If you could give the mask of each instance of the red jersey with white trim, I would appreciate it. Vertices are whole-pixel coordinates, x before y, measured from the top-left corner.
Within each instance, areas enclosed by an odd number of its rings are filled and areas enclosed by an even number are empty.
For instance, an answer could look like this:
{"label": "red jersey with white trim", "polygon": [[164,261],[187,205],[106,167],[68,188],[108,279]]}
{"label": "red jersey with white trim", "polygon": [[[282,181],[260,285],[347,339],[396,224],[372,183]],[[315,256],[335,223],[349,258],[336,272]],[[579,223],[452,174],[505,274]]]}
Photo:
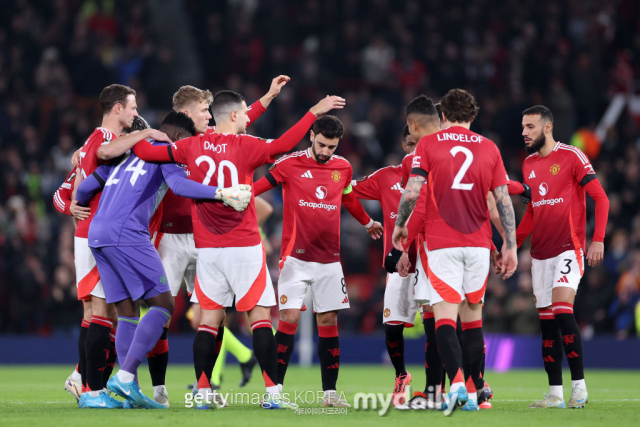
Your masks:
{"label": "red jersey with white trim", "polygon": [[492,141],[463,127],[454,126],[422,138],[416,149],[412,165],[412,175],[417,174],[427,177],[427,198],[425,236],[429,250],[457,247],[485,247],[490,250],[492,233],[487,204],[487,194],[499,186],[507,184],[508,179],[499,150]]}
{"label": "red jersey with white trim", "polygon": [[53,201],[54,199],[54,207],[62,213],[67,215],[71,215],[70,210],[70,205],[72,200],[72,194],[75,182],[76,172],[75,167],[69,174],[59,188],[54,194]]}
{"label": "red jersey with white trim", "polygon": [[[192,200],[175,195],[169,188],[162,202],[163,209],[162,214],[162,220],[160,224],[160,232],[172,234],[182,234],[193,233],[193,226],[191,218],[191,209]],[[247,108],[247,113],[251,122],[247,123],[247,127],[260,117],[266,110],[259,100]],[[215,126],[208,126],[204,134],[213,134],[215,131]]]}
{"label": "red jersey with white trim", "polygon": [[343,157],[334,154],[324,165],[313,159],[309,149],[284,156],[276,161],[269,172],[277,184],[282,184],[283,200],[283,224],[281,254],[281,261],[285,260],[288,255],[304,261],[323,263],[340,262],[340,216],[343,193],[350,191],[353,172],[350,163]]}
{"label": "red jersey with white trim", "polygon": [[[172,150],[175,162],[186,165],[190,179],[203,184],[225,188],[241,184],[252,185],[255,169],[273,160],[269,155],[271,141],[244,134],[224,134],[213,133],[199,135],[178,141],[173,144],[176,148]],[[223,247],[245,247],[257,245],[261,243],[253,194],[246,211],[239,212],[219,202],[193,201],[191,212],[195,244],[197,248],[208,247],[216,248]]]}
{"label": "red jersey with white trim", "polygon": [[[97,153],[100,147],[109,143],[113,140],[117,138],[111,131],[101,127],[97,127],[89,137],[82,148],[79,157],[80,165],[79,167],[82,178],[83,179],[92,174],[98,166],[110,163],[99,158]],[[98,208],[101,192],[98,192],[91,200],[89,204],[90,210],[90,214],[89,218],[78,222],[75,232],[75,237],[87,238],[90,224]]]}
{"label": "red jersey with white trim", "polygon": [[407,154],[403,159],[401,166],[401,179],[400,183],[402,188],[404,189],[408,182],[411,172],[413,160],[415,153],[415,149],[414,152]]}
{"label": "red jersey with white trim", "polygon": [[[403,189],[401,183],[402,165],[383,167],[382,168],[363,178],[351,181],[354,193],[358,199],[375,200],[380,203],[383,213],[384,240],[383,241],[385,258],[393,249],[392,240],[392,236],[397,216],[397,209],[399,205]],[[411,267],[410,272],[414,272],[416,255],[415,246],[411,245],[409,252]]]}
{"label": "red jersey with white trim", "polygon": [[557,142],[551,153],[544,158],[535,153],[526,158],[523,164],[524,182],[531,187],[531,203],[534,224],[531,239],[531,256],[535,259],[548,259],[554,257],[567,250],[585,249],[586,232],[585,228],[586,224],[585,191],[583,186],[597,177],[587,157],[579,148]]}

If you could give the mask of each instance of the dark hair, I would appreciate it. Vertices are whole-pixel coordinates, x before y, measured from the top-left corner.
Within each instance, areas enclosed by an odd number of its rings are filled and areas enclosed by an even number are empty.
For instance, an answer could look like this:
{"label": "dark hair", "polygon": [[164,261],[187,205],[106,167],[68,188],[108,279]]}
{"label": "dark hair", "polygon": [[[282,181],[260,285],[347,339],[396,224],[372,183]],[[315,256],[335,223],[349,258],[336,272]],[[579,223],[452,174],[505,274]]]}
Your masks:
{"label": "dark hair", "polygon": [[403,140],[407,138],[406,137],[410,135],[410,134],[409,130],[408,125],[405,125],[403,129]]}
{"label": "dark hair", "polygon": [[438,104],[435,104],[436,109],[439,119],[442,120],[442,109],[440,103],[436,103]]}
{"label": "dark hair", "polygon": [[522,115],[540,115],[543,122],[549,122],[553,124],[554,120],[552,113],[548,107],[541,105],[537,105],[532,107],[528,108],[522,112]]}
{"label": "dark hair", "polygon": [[316,135],[320,134],[329,139],[341,138],[344,133],[344,126],[342,122],[336,116],[330,115],[325,115],[316,119],[313,125],[312,130]]}
{"label": "dark hair", "polygon": [[229,107],[234,106],[243,102],[244,101],[244,97],[238,93],[233,91],[227,90],[222,90],[215,94],[213,101],[211,106],[212,114],[217,123],[219,117],[223,114],[228,112]]}
{"label": "dark hair", "polygon": [[193,120],[184,113],[171,110],[164,119],[159,127],[168,126],[172,126],[180,129],[184,131],[191,136],[195,136],[197,132]]}
{"label": "dark hair", "polygon": [[129,130],[128,132],[130,133],[136,131],[140,131],[145,130],[150,128],[150,126],[146,120],[141,116],[136,116],[133,121],[132,125]]}
{"label": "dark hair", "polygon": [[136,91],[130,87],[118,84],[113,84],[104,88],[100,94],[99,101],[103,111],[103,115],[109,113],[114,106],[119,103],[126,107],[128,95],[136,95]]}
{"label": "dark hair", "polygon": [[470,93],[462,89],[451,89],[442,99],[440,102],[442,113],[449,122],[466,123],[473,121],[478,114],[479,108],[475,99]]}
{"label": "dark hair", "polygon": [[415,98],[409,103],[405,109],[405,114],[408,118],[410,114],[416,114],[426,116],[437,116],[437,111],[435,106],[432,100],[423,94]]}

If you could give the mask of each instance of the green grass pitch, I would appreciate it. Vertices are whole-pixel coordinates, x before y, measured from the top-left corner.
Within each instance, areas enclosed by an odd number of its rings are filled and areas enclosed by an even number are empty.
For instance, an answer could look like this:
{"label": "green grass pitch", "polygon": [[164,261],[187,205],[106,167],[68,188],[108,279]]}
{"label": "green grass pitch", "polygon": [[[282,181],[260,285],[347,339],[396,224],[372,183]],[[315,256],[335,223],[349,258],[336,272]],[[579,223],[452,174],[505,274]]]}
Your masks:
{"label": "green grass pitch", "polygon": [[[425,423],[430,425],[509,426],[600,426],[615,427],[640,425],[640,371],[602,371],[588,370],[586,377],[590,398],[586,410],[534,410],[526,408],[528,404],[543,397],[542,392],[548,390],[546,375],[543,370],[515,371],[503,374],[488,372],[486,377],[494,391],[493,409],[472,413],[455,412],[449,419],[436,411],[400,411],[391,409],[383,418],[375,410],[357,410],[350,408],[347,414],[319,414],[299,415],[292,411],[268,411],[252,405],[232,405],[221,410],[201,411],[184,408],[185,385],[193,379],[193,368],[183,365],[169,365],[167,383],[171,406],[170,410],[79,410],[73,397],[63,390],[63,383],[73,367],[57,366],[0,366],[0,425],[73,426],[93,427],[98,426],[125,427],[137,425],[156,426],[281,426],[390,425]],[[393,388],[393,373],[391,367],[342,365],[338,385],[345,394],[349,402],[353,403],[354,393],[387,393]],[[319,367],[309,368],[290,367],[287,375],[286,388],[289,392],[315,390],[320,384]],[[237,389],[240,373],[236,365],[227,365],[222,391],[263,392],[262,381],[255,370],[251,383],[242,389]],[[424,385],[424,368],[412,365],[414,389],[422,389]],[[143,364],[140,371],[141,385],[144,392],[153,395],[147,370]],[[570,397],[570,378],[565,374],[565,401]],[[301,406],[320,408],[320,404],[307,404]]]}

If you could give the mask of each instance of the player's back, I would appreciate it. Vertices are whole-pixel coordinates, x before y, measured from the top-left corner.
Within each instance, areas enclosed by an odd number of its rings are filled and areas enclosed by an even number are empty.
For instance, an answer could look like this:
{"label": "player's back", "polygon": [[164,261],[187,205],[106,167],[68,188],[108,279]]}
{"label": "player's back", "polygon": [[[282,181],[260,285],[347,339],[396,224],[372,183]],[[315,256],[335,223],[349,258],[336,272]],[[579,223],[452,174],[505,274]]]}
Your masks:
{"label": "player's back", "polygon": [[412,166],[422,169],[428,173],[427,182],[426,237],[429,250],[451,247],[490,247],[491,229],[487,204],[487,193],[500,185],[506,185],[507,178],[499,151],[492,141],[463,127],[455,126],[421,138]]}
{"label": "player's back", "polygon": [[[242,184],[252,185],[255,169],[271,160],[269,153],[269,141],[244,134],[232,134],[206,133],[182,140],[176,143],[176,161],[187,165],[190,179],[203,184],[225,188]],[[245,211],[239,212],[222,204],[204,201],[195,201],[192,205],[192,216],[194,237],[197,247],[237,247],[254,246],[261,243],[253,195],[250,204]]]}
{"label": "player's back", "polygon": [[98,178],[105,180],[99,207],[89,231],[89,246],[98,247],[115,245],[124,246],[145,243],[149,241],[149,222],[166,191],[162,168],[168,166],[144,162],[129,151],[117,164],[100,168],[95,172]]}
{"label": "player's back", "polygon": [[[98,151],[101,146],[109,143],[117,137],[106,128],[98,127],[92,133],[82,147],[79,158],[80,164],[79,168],[82,179],[90,175],[101,165],[106,164],[106,162],[101,160],[98,156]],[[94,218],[100,199],[101,195],[100,193],[91,199],[90,206],[90,216],[85,220],[79,221],[75,233],[75,237],[87,238],[90,224]]]}

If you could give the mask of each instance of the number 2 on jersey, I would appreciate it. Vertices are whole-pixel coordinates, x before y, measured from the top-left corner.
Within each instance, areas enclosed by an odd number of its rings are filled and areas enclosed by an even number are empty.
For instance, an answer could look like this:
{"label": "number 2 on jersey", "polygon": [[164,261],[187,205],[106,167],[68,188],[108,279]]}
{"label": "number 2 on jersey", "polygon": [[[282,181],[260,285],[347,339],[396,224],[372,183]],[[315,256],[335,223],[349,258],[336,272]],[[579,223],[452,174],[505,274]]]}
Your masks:
{"label": "number 2 on jersey", "polygon": [[[222,188],[226,188],[224,184],[224,168],[228,169],[231,177],[231,185],[227,187],[237,186],[239,183],[237,167],[231,162],[227,160],[222,160],[218,166],[218,183],[217,187]],[[210,156],[202,155],[195,160],[196,165],[200,166],[203,162],[209,166],[202,184],[208,186],[216,169],[216,163]]]}
{"label": "number 2 on jersey", "polygon": [[455,177],[451,188],[461,190],[472,190],[474,183],[463,183],[461,182],[464,176],[471,165],[473,161],[473,153],[468,149],[464,147],[460,146],[454,146],[450,151],[450,152],[454,158],[458,153],[462,153],[465,155],[465,159],[461,167]]}

